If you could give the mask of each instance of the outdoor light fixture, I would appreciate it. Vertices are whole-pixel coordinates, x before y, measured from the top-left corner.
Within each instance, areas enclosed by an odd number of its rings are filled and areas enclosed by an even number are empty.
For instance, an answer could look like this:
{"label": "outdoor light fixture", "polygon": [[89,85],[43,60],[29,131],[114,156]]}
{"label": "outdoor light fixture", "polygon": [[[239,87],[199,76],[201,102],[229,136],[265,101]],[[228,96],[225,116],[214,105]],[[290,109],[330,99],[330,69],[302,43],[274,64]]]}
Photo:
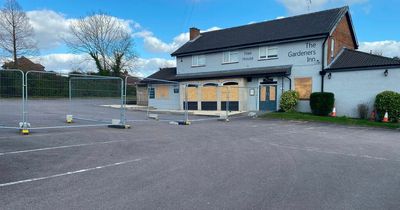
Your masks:
{"label": "outdoor light fixture", "polygon": [[388,72],[387,68],[384,72],[385,77],[387,77],[389,72]]}
{"label": "outdoor light fixture", "polygon": [[328,75],[328,79],[331,79],[332,75],[330,72]]}

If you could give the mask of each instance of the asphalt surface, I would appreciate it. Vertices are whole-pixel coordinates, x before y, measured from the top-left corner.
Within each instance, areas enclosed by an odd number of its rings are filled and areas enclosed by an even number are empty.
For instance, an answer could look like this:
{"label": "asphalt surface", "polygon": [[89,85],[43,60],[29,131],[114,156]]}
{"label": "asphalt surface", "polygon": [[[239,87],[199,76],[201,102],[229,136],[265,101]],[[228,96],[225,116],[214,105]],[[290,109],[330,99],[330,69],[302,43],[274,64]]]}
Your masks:
{"label": "asphalt surface", "polygon": [[338,126],[314,123],[238,118],[228,122],[221,122],[214,120],[196,122],[189,126],[172,125],[163,121],[158,122],[154,121],[133,122],[133,127],[127,131],[102,127],[36,130],[29,136],[22,136],[13,130],[0,130],[0,209],[202,209],[398,209],[400,205],[400,131]]}

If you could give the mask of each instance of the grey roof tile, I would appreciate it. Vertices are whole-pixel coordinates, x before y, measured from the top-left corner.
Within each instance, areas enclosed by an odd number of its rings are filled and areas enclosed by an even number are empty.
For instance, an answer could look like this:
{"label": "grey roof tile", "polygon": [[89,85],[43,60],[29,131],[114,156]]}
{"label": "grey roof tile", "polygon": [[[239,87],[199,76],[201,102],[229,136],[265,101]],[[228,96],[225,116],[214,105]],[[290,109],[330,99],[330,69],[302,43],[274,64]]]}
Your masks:
{"label": "grey roof tile", "polygon": [[192,54],[192,53],[236,47],[248,45],[283,41],[288,41],[302,38],[320,36],[328,36],[331,31],[342,17],[348,12],[348,6],[334,9],[302,15],[269,21],[252,24],[203,33],[198,38],[193,41],[189,41],[173,53],[171,54],[174,56],[185,54]]}
{"label": "grey roof tile", "polygon": [[327,71],[352,70],[356,69],[363,70],[367,70],[371,68],[387,67],[392,66],[398,66],[400,69],[400,61],[390,58],[372,54],[358,51],[344,48],[338,55],[338,56],[326,70]]}

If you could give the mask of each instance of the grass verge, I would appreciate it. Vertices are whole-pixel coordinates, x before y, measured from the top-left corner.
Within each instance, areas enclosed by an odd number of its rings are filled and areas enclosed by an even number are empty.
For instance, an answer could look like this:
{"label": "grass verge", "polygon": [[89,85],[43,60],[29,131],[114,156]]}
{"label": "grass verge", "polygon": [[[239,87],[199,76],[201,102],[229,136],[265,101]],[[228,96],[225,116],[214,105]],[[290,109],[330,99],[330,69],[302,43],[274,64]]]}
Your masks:
{"label": "grass verge", "polygon": [[265,119],[274,119],[295,120],[306,121],[331,123],[336,124],[345,125],[373,127],[385,128],[394,129],[399,129],[400,127],[400,123],[385,123],[366,120],[350,118],[346,117],[329,117],[319,116],[313,115],[309,113],[302,113],[294,112],[290,113],[280,112],[274,112],[272,113],[267,113],[260,116],[260,118]]}

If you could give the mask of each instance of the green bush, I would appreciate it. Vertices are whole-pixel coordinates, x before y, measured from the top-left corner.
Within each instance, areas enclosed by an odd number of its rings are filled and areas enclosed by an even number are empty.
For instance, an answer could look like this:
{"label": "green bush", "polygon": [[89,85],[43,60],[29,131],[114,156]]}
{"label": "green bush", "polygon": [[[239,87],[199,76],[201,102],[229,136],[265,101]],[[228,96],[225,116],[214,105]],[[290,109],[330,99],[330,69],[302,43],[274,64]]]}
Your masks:
{"label": "green bush", "polygon": [[280,109],[284,111],[285,112],[292,112],[296,110],[296,108],[299,98],[299,94],[297,91],[289,90],[290,91],[286,91],[282,94],[280,102]]}
{"label": "green bush", "polygon": [[377,112],[378,116],[378,117],[381,121],[384,116],[385,112],[388,112],[389,116],[389,120],[393,122],[397,122],[400,118],[400,93],[398,93],[391,91],[385,91],[380,93],[376,96],[375,103],[375,108]]}
{"label": "green bush", "polygon": [[334,106],[335,98],[334,100],[334,95],[333,93],[325,92],[315,92],[310,95],[310,106],[313,114],[321,116],[328,116],[332,111]]}

